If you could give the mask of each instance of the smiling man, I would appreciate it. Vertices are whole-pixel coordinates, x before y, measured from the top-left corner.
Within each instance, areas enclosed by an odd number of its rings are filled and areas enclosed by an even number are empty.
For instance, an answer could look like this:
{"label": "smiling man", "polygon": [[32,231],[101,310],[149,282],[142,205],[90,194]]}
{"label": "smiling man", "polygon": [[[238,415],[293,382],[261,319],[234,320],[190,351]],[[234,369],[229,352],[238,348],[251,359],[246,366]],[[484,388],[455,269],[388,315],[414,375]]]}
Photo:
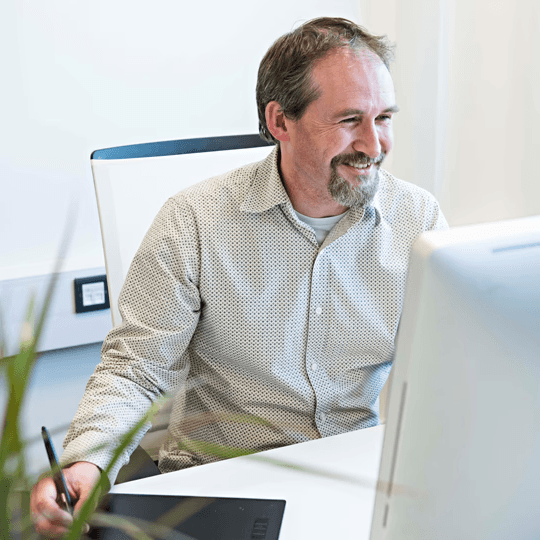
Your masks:
{"label": "smiling man", "polygon": [[280,144],[280,169],[283,180],[294,208],[305,215],[316,218],[343,214],[350,206],[367,206],[372,202],[379,185],[379,167],[393,145],[392,116],[397,110],[392,80],[385,64],[376,54],[365,48],[357,50],[343,47],[330,51],[313,66],[310,83],[317,97],[298,118],[289,118],[280,103],[274,100],[266,105],[266,121],[268,130]]}
{"label": "smiling man", "polygon": [[[261,135],[277,144],[266,159],[202,182],[171,197],[160,211],[133,260],[118,303],[124,324],[110,332],[103,344],[102,359],[88,385],[65,442],[63,460],[68,487],[79,508],[112,455],[118,437],[130,428],[156,398],[165,393],[176,394],[169,427],[169,438],[160,451],[159,469],[166,472],[214,461],[216,457],[202,451],[205,444],[257,451],[378,425],[378,396],[390,372],[403,301],[411,245],[421,232],[448,226],[435,199],[426,191],[390,175],[380,167],[393,144],[392,121],[397,109],[389,65],[393,50],[387,42],[345,19],[322,18],[310,21],[275,42],[262,60],[258,75],[257,98]],[[72,518],[57,506],[54,483],[47,478],[36,485],[32,495],[32,510],[38,531],[59,536]],[[139,442],[137,438],[125,454],[122,465]],[[113,483],[119,465],[108,476]]]}

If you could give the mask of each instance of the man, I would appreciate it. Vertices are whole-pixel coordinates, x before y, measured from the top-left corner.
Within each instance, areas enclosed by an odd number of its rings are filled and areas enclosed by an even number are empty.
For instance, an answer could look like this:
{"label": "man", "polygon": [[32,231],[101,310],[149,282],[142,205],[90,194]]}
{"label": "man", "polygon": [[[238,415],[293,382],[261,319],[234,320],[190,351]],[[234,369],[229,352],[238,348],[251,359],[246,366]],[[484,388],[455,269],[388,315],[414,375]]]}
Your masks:
{"label": "man", "polygon": [[[102,348],[102,363],[96,368],[66,439],[63,460],[69,488],[80,506],[112,455],[113,442],[139,418],[151,402],[166,392],[176,392],[167,442],[160,452],[160,469],[165,472],[216,460],[193,441],[257,451],[379,424],[377,398],[390,370],[404,293],[410,246],[421,231],[448,227],[435,199],[426,191],[394,178],[379,167],[393,145],[392,120],[397,108],[389,66],[392,50],[384,38],[374,37],[348,20],[324,18],[311,21],[276,41],[262,60],[258,75],[257,94],[261,135],[278,143],[267,159],[198,184],[171,198],[160,211],[132,263],[119,303],[124,323],[109,333]],[[60,535],[71,518],[56,506],[54,484],[44,479],[33,488],[32,511],[39,531]],[[128,455],[109,475],[111,484]]]}

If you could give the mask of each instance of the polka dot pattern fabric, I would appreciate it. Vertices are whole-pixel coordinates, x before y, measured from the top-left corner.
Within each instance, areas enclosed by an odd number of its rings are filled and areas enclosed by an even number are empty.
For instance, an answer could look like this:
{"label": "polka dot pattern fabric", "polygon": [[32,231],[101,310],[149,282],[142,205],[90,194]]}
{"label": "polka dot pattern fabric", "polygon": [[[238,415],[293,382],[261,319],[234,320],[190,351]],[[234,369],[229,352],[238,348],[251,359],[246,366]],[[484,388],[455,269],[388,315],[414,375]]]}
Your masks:
{"label": "polka dot pattern fabric", "polygon": [[[84,459],[104,468],[112,453],[111,444],[137,421],[152,401],[164,394],[174,395],[168,440],[160,451],[160,470],[167,472],[219,459],[193,449],[192,440],[258,451],[378,425],[378,397],[391,368],[405,288],[409,254],[413,241],[423,231],[448,227],[434,196],[381,170],[380,187],[371,207],[349,210],[319,246],[313,229],[298,218],[283,187],[277,167],[278,151],[276,147],[266,159],[199,183],[170,198],[154,220],[131,265],[118,303],[124,323],[110,332],[104,342],[101,361],[90,380],[65,442],[64,463]],[[135,440],[110,476],[111,481],[140,439]]]}

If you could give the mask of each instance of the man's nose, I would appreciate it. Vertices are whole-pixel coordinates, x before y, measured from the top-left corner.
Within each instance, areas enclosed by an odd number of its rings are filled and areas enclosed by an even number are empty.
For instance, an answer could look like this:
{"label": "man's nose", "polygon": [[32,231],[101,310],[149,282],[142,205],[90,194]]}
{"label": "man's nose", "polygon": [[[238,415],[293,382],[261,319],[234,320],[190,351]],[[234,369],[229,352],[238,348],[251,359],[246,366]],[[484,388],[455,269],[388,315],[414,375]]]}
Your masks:
{"label": "man's nose", "polygon": [[359,127],[356,133],[356,137],[353,143],[353,147],[355,151],[362,152],[373,159],[377,158],[381,153],[381,146],[379,138],[379,134],[376,125],[372,122],[364,122]]}

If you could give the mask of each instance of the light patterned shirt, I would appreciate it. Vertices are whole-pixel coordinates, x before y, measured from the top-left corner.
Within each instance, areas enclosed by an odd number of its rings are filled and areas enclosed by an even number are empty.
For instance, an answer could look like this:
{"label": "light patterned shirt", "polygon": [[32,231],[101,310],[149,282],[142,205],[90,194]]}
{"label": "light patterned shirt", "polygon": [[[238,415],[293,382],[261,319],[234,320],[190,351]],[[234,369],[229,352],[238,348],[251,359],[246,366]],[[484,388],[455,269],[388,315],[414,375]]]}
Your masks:
{"label": "light patterned shirt", "polygon": [[[350,209],[319,246],[312,228],[297,217],[278,173],[278,148],[265,159],[195,185],[170,198],[159,212],[132,262],[118,302],[124,322],[109,333],[102,347],[102,360],[91,378],[65,442],[64,463],[84,459],[104,468],[113,451],[108,447],[90,451],[91,447],[109,444],[133,425],[154,399],[165,393],[175,393],[167,443],[160,450],[160,469],[165,472],[213,461],[218,458],[191,450],[187,439],[258,451],[378,425],[378,398],[390,371],[403,300],[411,245],[420,232],[448,226],[436,200],[426,191],[380,170],[380,188],[370,207]],[[128,453],[109,476],[113,481],[120,465],[127,461]],[[261,421],[250,421],[245,415],[253,415]]]}

